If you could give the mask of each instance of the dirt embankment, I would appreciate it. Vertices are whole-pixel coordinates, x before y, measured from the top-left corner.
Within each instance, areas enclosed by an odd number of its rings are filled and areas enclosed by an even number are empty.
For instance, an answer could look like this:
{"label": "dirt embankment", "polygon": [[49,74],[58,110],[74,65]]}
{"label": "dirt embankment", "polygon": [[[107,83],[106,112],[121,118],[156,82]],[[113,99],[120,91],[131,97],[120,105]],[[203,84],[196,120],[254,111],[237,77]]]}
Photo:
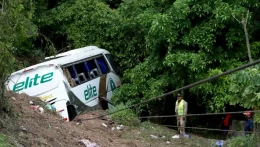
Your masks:
{"label": "dirt embankment", "polygon": [[1,117],[1,133],[5,134],[9,136],[10,140],[14,146],[29,147],[51,146],[54,147],[70,147],[75,146],[82,147],[86,146],[78,140],[87,139],[96,144],[103,147],[115,146],[113,147],[135,146],[139,146],[138,143],[133,143],[123,139],[118,139],[118,136],[120,136],[120,132],[112,131],[108,128],[102,126],[102,122],[108,125],[116,125],[112,122],[107,119],[109,118],[91,120],[82,122],[81,120],[85,118],[90,118],[99,115],[98,113],[90,113],[81,115],[75,118],[75,120],[71,122],[65,122],[58,116],[46,111],[43,113],[33,110],[30,106],[29,102],[31,101],[41,105],[43,103],[36,98],[30,97],[24,94],[19,95],[8,91],[7,96],[10,99],[13,106],[13,111],[14,116],[7,115],[2,113]]}
{"label": "dirt embankment", "polygon": [[[151,147],[166,146],[177,147],[181,146],[185,147],[210,146],[215,144],[215,140],[204,139],[204,138],[193,135],[190,139],[172,139],[172,136],[176,135],[176,131],[163,127],[148,122],[140,124],[138,127],[129,127],[125,126],[122,130],[117,130],[118,125],[113,122],[107,117],[100,119],[81,121],[87,118],[92,118],[105,113],[100,111],[91,112],[77,116],[72,122],[64,122],[56,113],[56,115],[46,110],[42,113],[32,109],[30,106],[30,100],[37,104],[44,106],[43,102],[36,98],[30,97],[24,94],[21,95],[10,92],[6,95],[10,100],[12,105],[13,115],[10,112],[6,113],[0,113],[0,133],[4,134],[9,137],[9,142],[11,142],[12,146],[21,147],[86,147],[87,141],[87,140],[98,145],[96,146],[87,146],[88,147]],[[85,144],[80,141],[81,140],[85,140]],[[115,130],[111,130],[114,125]]]}

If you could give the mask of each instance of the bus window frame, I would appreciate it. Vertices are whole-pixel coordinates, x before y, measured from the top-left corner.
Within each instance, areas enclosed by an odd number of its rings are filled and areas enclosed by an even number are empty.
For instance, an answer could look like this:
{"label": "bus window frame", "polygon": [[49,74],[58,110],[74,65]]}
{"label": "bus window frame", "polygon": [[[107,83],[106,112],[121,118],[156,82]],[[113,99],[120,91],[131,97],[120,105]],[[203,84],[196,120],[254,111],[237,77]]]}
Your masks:
{"label": "bus window frame", "polygon": [[[109,64],[110,71],[114,72],[115,74],[117,74],[117,71],[116,71],[117,69],[114,69],[114,67],[111,65],[111,61],[107,58],[107,55],[110,55],[112,59],[112,54],[108,53],[103,54],[108,64]],[[116,65],[114,65],[115,67]],[[114,62],[114,61],[113,61]],[[115,63],[114,64],[115,64]],[[115,68],[116,68],[116,67]]]}
{"label": "bus window frame", "polygon": [[[70,88],[74,88],[85,83],[95,79],[104,75],[106,75],[104,74],[103,74],[100,68],[100,65],[97,63],[96,58],[103,57],[105,62],[106,62],[106,66],[108,66],[108,68],[109,72],[107,73],[106,73],[107,75],[110,72],[114,72],[114,71],[110,64],[109,59],[108,61],[104,53],[100,54],[86,58],[79,60],[75,62],[62,65],[60,65],[61,69],[67,68],[73,66],[71,67],[75,70],[76,74],[76,78],[78,74],[76,67],[75,66],[75,65],[81,63],[86,62],[91,60],[95,60],[94,61],[97,67],[99,74],[95,78],[91,78],[90,76],[90,79],[83,82],[80,82],[80,84],[76,84],[73,86],[72,87],[69,83]],[[63,74],[66,78],[67,82],[69,80],[68,78],[63,71],[62,69]]]}
{"label": "bus window frame", "polygon": [[[96,59],[100,57],[103,57],[104,60],[107,67],[108,67],[108,71],[110,71],[105,74],[108,74],[109,72],[113,72],[113,70],[110,65],[110,64],[105,55],[106,54],[101,54],[103,55],[96,58],[95,59],[96,63],[97,61]],[[96,64],[97,64],[102,74],[102,72],[100,66],[97,62]]]}

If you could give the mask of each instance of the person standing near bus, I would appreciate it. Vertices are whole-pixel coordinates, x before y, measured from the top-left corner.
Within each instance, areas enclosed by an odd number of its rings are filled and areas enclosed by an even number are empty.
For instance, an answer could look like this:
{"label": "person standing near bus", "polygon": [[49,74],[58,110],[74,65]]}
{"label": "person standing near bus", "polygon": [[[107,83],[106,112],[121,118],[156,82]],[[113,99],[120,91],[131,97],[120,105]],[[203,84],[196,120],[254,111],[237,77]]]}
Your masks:
{"label": "person standing near bus", "polygon": [[177,117],[177,125],[181,135],[185,135],[185,129],[186,117],[188,109],[188,103],[184,100],[183,100],[181,95],[179,93],[177,96],[177,100],[175,106],[175,112],[177,116],[176,119]]}
{"label": "person standing near bus", "polygon": [[230,114],[226,114],[224,119],[222,121],[220,125],[220,129],[224,130],[223,131],[223,140],[226,140],[227,139],[227,135],[231,134],[232,128],[232,115]]}
{"label": "person standing near bus", "polygon": [[249,134],[253,132],[253,129],[254,125],[253,124],[252,113],[248,112],[244,112],[246,113],[242,113],[245,115],[246,119],[244,128],[245,134]]}

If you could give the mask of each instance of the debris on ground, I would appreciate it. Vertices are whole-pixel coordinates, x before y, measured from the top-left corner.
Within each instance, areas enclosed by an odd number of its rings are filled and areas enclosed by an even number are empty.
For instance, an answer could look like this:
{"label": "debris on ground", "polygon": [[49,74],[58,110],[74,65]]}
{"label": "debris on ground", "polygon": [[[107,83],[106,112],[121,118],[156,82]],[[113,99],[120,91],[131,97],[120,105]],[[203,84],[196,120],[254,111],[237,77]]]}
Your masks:
{"label": "debris on ground", "polygon": [[102,127],[103,126],[107,128],[107,125],[104,123],[102,123]]}
{"label": "debris on ground", "polygon": [[220,140],[216,142],[216,146],[221,147],[222,147],[224,143],[223,140]]}
{"label": "debris on ground", "polygon": [[151,137],[157,139],[158,137],[154,135],[150,135]]}
{"label": "debris on ground", "polygon": [[124,126],[122,125],[120,125],[116,127],[118,131],[119,130],[122,130]]}
{"label": "debris on ground", "polygon": [[56,111],[55,107],[50,104],[46,104],[45,107],[46,108],[49,110],[54,111]]}
{"label": "debris on ground", "polygon": [[23,131],[27,131],[27,129],[23,126],[22,126],[19,128]]}
{"label": "debris on ground", "polygon": [[83,140],[78,140],[86,146],[84,147],[101,147],[99,146],[95,143],[93,143],[86,139],[81,139]]}
{"label": "debris on ground", "polygon": [[178,139],[179,137],[179,135],[176,135],[171,137],[174,139]]}
{"label": "debris on ground", "polygon": [[115,127],[113,127],[112,126],[111,131],[115,130]]}
{"label": "debris on ground", "polygon": [[184,134],[183,137],[188,138],[190,138],[190,135],[186,134]]}
{"label": "debris on ground", "polygon": [[31,105],[31,107],[30,105],[31,109],[35,110],[41,113],[45,112],[44,111],[44,109],[38,105]]}

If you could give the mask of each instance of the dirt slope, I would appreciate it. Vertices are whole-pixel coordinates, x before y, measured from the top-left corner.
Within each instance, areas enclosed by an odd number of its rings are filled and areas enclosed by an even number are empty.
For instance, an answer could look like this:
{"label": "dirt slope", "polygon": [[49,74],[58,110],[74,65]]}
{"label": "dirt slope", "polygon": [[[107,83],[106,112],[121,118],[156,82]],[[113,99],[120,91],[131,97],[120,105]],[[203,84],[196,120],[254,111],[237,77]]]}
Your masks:
{"label": "dirt slope", "polygon": [[76,117],[74,121],[70,122],[63,122],[58,116],[45,111],[46,112],[42,113],[31,109],[29,103],[31,100],[35,103],[40,103],[39,101],[35,101],[36,99],[23,94],[19,95],[11,92],[6,95],[10,98],[11,102],[12,101],[14,113],[16,114],[16,118],[8,117],[6,114],[4,119],[2,119],[2,127],[1,132],[10,136],[12,141],[14,145],[36,147],[43,146],[63,147],[67,147],[76,146],[82,147],[86,146],[78,141],[84,139],[88,139],[92,142],[94,142],[103,147],[108,146],[118,146],[122,147],[127,146],[137,146],[135,144],[123,139],[118,140],[117,133],[110,131],[110,129],[103,126],[102,127],[102,123],[109,125],[112,121],[98,119],[89,121],[81,122],[80,120],[83,118],[88,118],[93,117],[99,113],[92,113],[86,114]]}
{"label": "dirt slope", "polygon": [[[153,147],[162,146],[171,146],[175,147],[180,146],[201,146],[200,142],[205,142],[204,147],[207,144],[213,144],[211,142],[194,137],[188,140],[184,139],[175,140],[170,137],[177,133],[167,128],[158,128],[151,125],[144,124],[137,128],[126,127],[122,130],[111,130],[112,127],[117,125],[107,118],[83,121],[86,118],[91,118],[97,116],[103,112],[91,112],[76,117],[74,121],[70,122],[63,122],[58,116],[46,111],[42,113],[31,109],[29,103],[31,100],[35,103],[42,105],[41,101],[23,94],[19,95],[11,92],[6,94],[12,102],[15,117],[1,113],[0,117],[1,117],[0,125],[1,129],[0,132],[8,136],[13,146],[26,147],[85,147],[85,145],[78,140],[87,139],[102,147],[138,147],[155,146]],[[160,137],[156,139],[152,138],[151,135],[164,136],[166,137]],[[103,127],[102,123],[106,123],[107,127]]]}

